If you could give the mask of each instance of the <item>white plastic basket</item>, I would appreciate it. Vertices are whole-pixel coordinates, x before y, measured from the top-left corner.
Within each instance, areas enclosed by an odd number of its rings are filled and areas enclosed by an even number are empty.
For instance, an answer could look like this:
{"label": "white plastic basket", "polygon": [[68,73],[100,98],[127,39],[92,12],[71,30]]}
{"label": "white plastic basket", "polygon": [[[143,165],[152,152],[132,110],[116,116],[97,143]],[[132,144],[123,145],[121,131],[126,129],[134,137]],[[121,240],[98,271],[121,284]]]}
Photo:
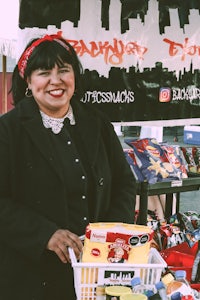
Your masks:
{"label": "white plastic basket", "polygon": [[155,248],[151,248],[149,254],[149,259],[147,264],[137,264],[117,263],[113,264],[101,263],[86,263],[78,262],[74,253],[73,249],[69,248],[70,256],[74,273],[74,281],[77,299],[78,300],[96,300],[96,287],[106,285],[130,285],[132,277],[140,277],[143,284],[145,284],[148,289],[155,291],[155,284],[160,280],[162,271],[167,265],[163,259],[160,254]]}

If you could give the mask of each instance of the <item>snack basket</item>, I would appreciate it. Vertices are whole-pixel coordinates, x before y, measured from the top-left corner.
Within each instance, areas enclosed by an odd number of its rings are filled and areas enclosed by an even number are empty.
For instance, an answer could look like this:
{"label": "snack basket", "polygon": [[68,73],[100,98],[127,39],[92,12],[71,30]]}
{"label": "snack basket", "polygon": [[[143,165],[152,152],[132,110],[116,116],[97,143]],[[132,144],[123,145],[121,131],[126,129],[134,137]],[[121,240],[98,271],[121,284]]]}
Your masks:
{"label": "snack basket", "polygon": [[73,249],[69,248],[69,252],[71,260],[74,273],[74,281],[77,299],[78,300],[96,300],[96,290],[97,286],[112,285],[123,285],[130,286],[131,280],[134,277],[140,277],[142,282],[146,285],[148,289],[155,291],[155,283],[160,281],[162,270],[168,266],[159,253],[155,248],[151,248],[149,254],[149,259],[147,264],[139,264],[117,263],[84,263],[77,261],[76,257],[74,253]]}

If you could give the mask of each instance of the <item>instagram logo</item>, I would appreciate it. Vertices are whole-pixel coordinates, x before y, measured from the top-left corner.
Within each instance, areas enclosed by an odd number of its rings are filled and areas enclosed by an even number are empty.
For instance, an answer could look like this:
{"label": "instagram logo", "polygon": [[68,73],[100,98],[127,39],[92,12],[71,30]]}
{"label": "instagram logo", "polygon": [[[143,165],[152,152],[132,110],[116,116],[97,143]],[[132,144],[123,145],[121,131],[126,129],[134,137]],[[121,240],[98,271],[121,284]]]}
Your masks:
{"label": "instagram logo", "polygon": [[171,89],[167,87],[166,88],[162,87],[164,88],[160,88],[159,97],[159,102],[170,102],[171,98]]}

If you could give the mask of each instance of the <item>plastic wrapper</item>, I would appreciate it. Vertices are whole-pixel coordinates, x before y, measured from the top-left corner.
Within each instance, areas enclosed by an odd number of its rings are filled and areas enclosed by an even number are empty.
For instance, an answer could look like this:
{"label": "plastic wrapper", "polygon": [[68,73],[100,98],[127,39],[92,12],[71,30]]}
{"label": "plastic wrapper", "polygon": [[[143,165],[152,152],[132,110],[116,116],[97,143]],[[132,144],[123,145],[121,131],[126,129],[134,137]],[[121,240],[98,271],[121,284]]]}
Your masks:
{"label": "plastic wrapper", "polygon": [[154,233],[148,226],[139,225],[122,223],[90,223],[86,229],[82,258],[82,262],[109,263],[147,263],[149,254],[150,244],[153,237]]}
{"label": "plastic wrapper", "polygon": [[184,242],[187,242],[189,247],[191,248],[196,242],[200,240],[200,221],[198,213],[197,213],[193,211],[189,211],[182,213],[178,213],[171,216],[166,224],[162,226],[160,226],[160,233],[162,237],[162,243],[163,249],[169,248],[175,246]]}
{"label": "plastic wrapper", "polygon": [[[193,269],[196,253],[197,253],[198,245],[196,242],[193,246],[194,247],[189,247],[188,243],[187,242],[183,242],[183,243],[170,248],[161,250],[160,253],[162,257],[166,262],[168,266],[168,267],[173,273],[177,270],[185,270],[187,275],[187,280],[191,282],[192,272],[192,267]],[[195,274],[196,270],[194,270]]]}
{"label": "plastic wrapper", "polygon": [[155,212],[155,211],[148,210],[147,217],[147,226],[151,228],[151,229],[155,231],[159,228],[158,227],[159,222],[158,217]]}
{"label": "plastic wrapper", "polygon": [[178,213],[173,215],[168,219],[166,224],[160,226],[160,232],[162,245],[162,249],[160,252],[161,255],[166,262],[169,268],[174,271],[179,270],[185,270],[187,274],[187,279],[195,284],[200,282],[200,249],[199,245],[200,241],[200,218],[199,214],[195,211],[187,211],[183,213]]}
{"label": "plastic wrapper", "polygon": [[195,147],[181,147],[183,154],[188,165],[188,171],[192,173],[197,173],[197,166],[195,161],[194,156],[195,151],[194,150]]}
{"label": "plastic wrapper", "polygon": [[162,148],[156,140],[156,139],[145,138],[137,140],[131,139],[125,139],[125,143],[132,147],[134,151],[135,157],[136,162],[144,177],[148,182],[148,183],[153,184],[157,182],[173,180],[180,179],[180,173],[176,169],[170,162],[165,151]]}
{"label": "plastic wrapper", "polygon": [[181,214],[181,220],[183,225],[185,237],[185,239],[189,246],[192,247],[199,239],[200,241],[200,218],[198,213],[194,211],[188,211]]}
{"label": "plastic wrapper", "polygon": [[180,147],[181,146],[173,145],[162,145],[162,148],[166,151],[167,155],[168,158],[170,162],[174,167],[175,168],[177,173],[179,173],[179,177],[182,178],[186,178],[188,177],[187,172],[187,164],[182,151]]}
{"label": "plastic wrapper", "polygon": [[192,231],[199,228],[200,226],[200,218],[199,214],[195,211],[187,211],[181,214],[182,221],[184,225],[184,228],[189,231]]}
{"label": "plastic wrapper", "polygon": [[135,177],[138,182],[142,182],[144,181],[144,177],[137,164],[133,149],[124,149],[124,153],[127,161],[128,162],[133,173]]}
{"label": "plastic wrapper", "polygon": [[198,247],[195,257],[194,262],[192,268],[191,278],[191,282],[196,283],[200,282],[200,241],[198,241]]}
{"label": "plastic wrapper", "polygon": [[185,236],[183,232],[181,231],[180,227],[175,225],[171,225],[170,228],[170,235],[167,236],[167,239],[166,248],[170,248],[177,245],[182,244],[185,240]]}

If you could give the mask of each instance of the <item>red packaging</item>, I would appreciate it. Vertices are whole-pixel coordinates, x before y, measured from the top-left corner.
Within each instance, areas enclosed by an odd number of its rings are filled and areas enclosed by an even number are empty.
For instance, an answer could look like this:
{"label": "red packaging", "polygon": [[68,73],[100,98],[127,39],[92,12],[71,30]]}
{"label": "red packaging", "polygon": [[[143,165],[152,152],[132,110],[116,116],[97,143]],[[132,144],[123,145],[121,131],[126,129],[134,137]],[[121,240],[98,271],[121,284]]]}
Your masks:
{"label": "red packaging", "polygon": [[174,271],[179,270],[185,270],[187,275],[187,279],[190,283],[191,279],[192,269],[195,258],[198,248],[198,243],[197,241],[191,249],[187,243],[188,242],[183,242],[183,243],[167,249],[161,251],[160,253],[163,258],[167,263],[170,270]]}
{"label": "red packaging", "polygon": [[192,255],[180,252],[181,251],[176,251],[172,250],[169,248],[170,249],[163,250],[161,251],[161,255],[168,265],[170,268],[170,266],[177,267],[181,267],[190,268],[193,266],[194,260],[195,257]]}
{"label": "red packaging", "polygon": [[191,288],[196,289],[198,291],[200,291],[200,283],[195,284],[197,283],[193,284],[190,284]]}

